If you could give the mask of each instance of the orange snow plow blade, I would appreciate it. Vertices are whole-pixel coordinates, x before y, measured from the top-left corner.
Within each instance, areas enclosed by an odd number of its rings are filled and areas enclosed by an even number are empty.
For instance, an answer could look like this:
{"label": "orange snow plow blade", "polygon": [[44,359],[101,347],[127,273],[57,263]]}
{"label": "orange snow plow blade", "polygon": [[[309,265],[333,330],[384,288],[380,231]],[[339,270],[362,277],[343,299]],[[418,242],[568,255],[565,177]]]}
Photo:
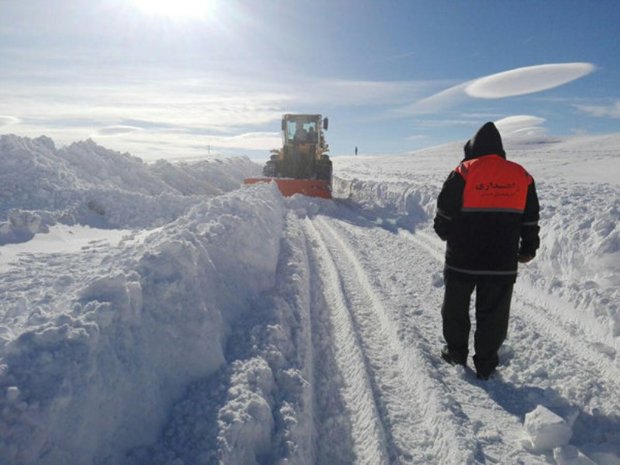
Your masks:
{"label": "orange snow plow blade", "polygon": [[331,186],[329,182],[324,180],[294,179],[284,178],[248,178],[244,180],[244,184],[250,184],[275,182],[283,196],[289,197],[295,194],[301,194],[306,196],[323,198],[328,199],[332,199],[331,190]]}

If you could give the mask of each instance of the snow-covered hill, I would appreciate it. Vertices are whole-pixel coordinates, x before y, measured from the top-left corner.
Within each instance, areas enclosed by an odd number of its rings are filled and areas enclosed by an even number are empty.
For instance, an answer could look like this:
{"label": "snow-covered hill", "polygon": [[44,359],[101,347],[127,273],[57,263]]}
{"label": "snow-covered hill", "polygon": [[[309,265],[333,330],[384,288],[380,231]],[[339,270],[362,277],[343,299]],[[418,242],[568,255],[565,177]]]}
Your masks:
{"label": "snow-covered hill", "polygon": [[180,164],[146,164],[128,155],[110,151],[88,141],[57,149],[49,138],[0,137],[0,464],[359,464],[474,464],[491,463],[620,464],[620,134],[612,136],[507,144],[508,157],[525,165],[536,179],[542,206],[542,247],[536,260],[522,269],[516,289],[509,337],[503,348],[498,376],[484,383],[466,370],[445,365],[437,355],[441,346],[442,244],[431,231],[435,199],[445,177],[460,159],[462,144],[452,144],[398,157],[334,157],[336,199],[283,198],[271,184],[240,187],[243,177],[259,173],[261,167],[242,157]]}

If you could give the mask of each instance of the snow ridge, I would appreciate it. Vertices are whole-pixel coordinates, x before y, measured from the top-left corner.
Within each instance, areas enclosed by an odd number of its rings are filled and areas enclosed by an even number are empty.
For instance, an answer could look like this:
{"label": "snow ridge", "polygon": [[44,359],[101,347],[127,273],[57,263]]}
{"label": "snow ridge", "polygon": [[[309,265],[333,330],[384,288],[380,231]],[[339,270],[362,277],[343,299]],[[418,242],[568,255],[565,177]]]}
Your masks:
{"label": "snow ridge", "polygon": [[[224,362],[227,328],[249,311],[252,297],[273,286],[283,225],[284,205],[275,186],[259,186],[250,193],[244,190],[222,196],[195,206],[177,221],[149,235],[139,247],[132,244],[101,256],[98,262],[88,261],[91,267],[114,263],[110,269],[85,282],[69,282],[64,292],[47,302],[42,318],[31,317],[20,327],[6,328],[16,337],[4,344],[0,387],[11,395],[0,399],[0,458],[8,463],[90,463],[104,459],[118,464],[121,453],[130,446],[154,440],[172,405],[190,381],[214,373]],[[248,237],[261,237],[260,249]],[[11,321],[11,309],[4,317],[4,326]],[[234,281],[222,280],[222,276],[236,276]]]}
{"label": "snow ridge", "polygon": [[213,159],[192,163],[173,164],[163,161],[147,164],[137,157],[109,150],[97,145],[91,140],[75,143],[57,150],[52,140],[44,136],[34,139],[5,135],[0,137],[0,164],[3,168],[0,174],[0,244],[26,241],[38,232],[46,232],[47,227],[57,223],[85,225],[108,228],[140,228],[160,226],[176,219],[206,196],[213,196],[238,188],[243,178],[258,174],[260,166],[245,158]]}

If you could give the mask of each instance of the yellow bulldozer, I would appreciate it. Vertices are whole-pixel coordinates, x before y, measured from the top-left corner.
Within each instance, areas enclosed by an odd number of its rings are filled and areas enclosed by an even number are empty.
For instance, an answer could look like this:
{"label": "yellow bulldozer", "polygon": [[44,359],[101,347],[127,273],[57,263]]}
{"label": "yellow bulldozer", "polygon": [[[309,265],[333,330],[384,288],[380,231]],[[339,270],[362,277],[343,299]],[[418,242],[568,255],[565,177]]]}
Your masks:
{"label": "yellow bulldozer", "polygon": [[324,131],[328,129],[328,118],[324,118],[318,114],[284,114],[281,124],[283,143],[282,148],[273,150],[270,158],[266,163],[263,169],[263,177],[245,179],[244,184],[252,184],[260,182],[275,182],[283,195],[290,196],[297,193],[315,197],[331,198],[332,162],[327,154],[329,148],[325,141]]}

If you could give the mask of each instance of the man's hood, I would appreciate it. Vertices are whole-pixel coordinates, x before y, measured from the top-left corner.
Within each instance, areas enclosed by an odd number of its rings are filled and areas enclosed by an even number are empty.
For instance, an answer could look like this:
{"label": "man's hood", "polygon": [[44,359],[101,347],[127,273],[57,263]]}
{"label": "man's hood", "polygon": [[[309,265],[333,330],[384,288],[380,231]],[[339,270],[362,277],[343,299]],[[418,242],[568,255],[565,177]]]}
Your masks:
{"label": "man's hood", "polygon": [[464,146],[465,160],[479,157],[484,155],[495,154],[505,158],[505,152],[503,148],[502,140],[499,132],[493,122],[486,122]]}

